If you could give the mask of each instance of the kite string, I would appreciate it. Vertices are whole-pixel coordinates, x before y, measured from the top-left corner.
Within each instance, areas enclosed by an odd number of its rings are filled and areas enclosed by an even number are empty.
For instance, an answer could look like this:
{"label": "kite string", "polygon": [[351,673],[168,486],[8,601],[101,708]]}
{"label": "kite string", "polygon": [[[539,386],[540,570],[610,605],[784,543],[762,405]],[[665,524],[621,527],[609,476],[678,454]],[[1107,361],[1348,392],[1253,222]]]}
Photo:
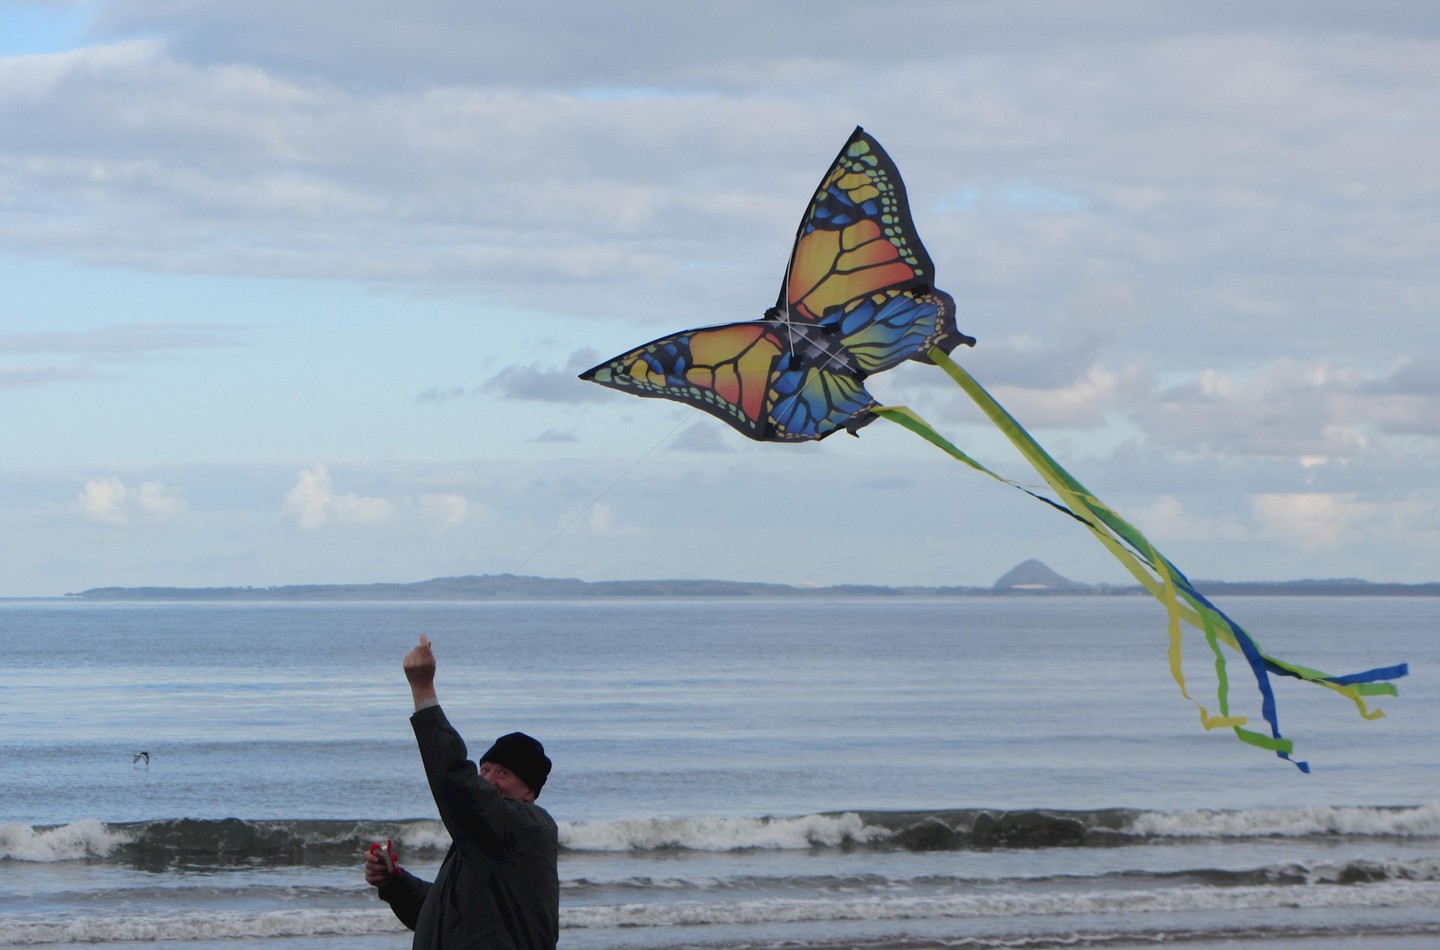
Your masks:
{"label": "kite string", "polygon": [[565,523],[526,557],[516,565],[512,572],[517,574],[592,509],[612,490],[682,427],[694,417],[693,413],[683,415],[677,423],[584,506],[580,509]]}

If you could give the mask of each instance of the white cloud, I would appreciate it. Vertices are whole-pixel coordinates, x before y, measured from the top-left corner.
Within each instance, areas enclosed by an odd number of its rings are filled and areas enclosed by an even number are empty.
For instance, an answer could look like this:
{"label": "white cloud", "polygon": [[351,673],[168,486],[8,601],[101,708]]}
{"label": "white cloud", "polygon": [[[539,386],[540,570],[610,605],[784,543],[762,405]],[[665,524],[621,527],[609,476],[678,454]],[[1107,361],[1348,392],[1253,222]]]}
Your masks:
{"label": "white cloud", "polygon": [[333,520],[343,524],[378,525],[391,521],[395,513],[395,505],[388,500],[371,497],[363,497],[352,494],[334,495],[330,504]]}
{"label": "white cloud", "polygon": [[1103,424],[1108,413],[1120,404],[1122,395],[1143,388],[1143,378],[1133,371],[1125,375],[1115,373],[1098,364],[1092,364],[1083,376],[1063,386],[1042,390],[1003,386],[994,387],[996,398],[1028,427],[1056,427],[1089,428]]}
{"label": "white cloud", "polygon": [[375,527],[422,525],[441,533],[488,515],[487,508],[454,491],[421,491],[389,498],[338,492],[326,465],[318,464],[299,473],[295,485],[285,494],[284,511],[295,523],[304,529],[315,529],[327,525],[347,525]]}
{"label": "white cloud", "polygon": [[446,529],[458,526],[475,515],[478,510],[462,495],[454,493],[427,493],[420,496],[419,507],[422,517],[429,523],[441,529]]}
{"label": "white cloud", "polygon": [[128,520],[128,515],[124,508],[124,503],[127,490],[119,478],[107,478],[93,479],[87,482],[77,499],[83,511],[97,520],[113,524],[125,524]]}
{"label": "white cloud", "polygon": [[1377,440],[1387,435],[1436,434],[1440,407],[1440,393],[1404,389],[1408,363],[1373,379],[1358,368],[1345,366],[1334,360],[1304,361],[1280,358],[1245,376],[1208,367],[1183,383],[1175,383],[1153,394],[1153,398],[1132,402],[1131,415],[1155,441],[1178,449],[1201,450],[1228,456],[1302,457],[1307,465],[1360,458],[1374,450]]}
{"label": "white cloud", "polygon": [[[1440,501],[1431,489],[1410,496],[1392,499],[1365,496],[1351,492],[1308,492],[1261,494],[1251,498],[1251,507],[1259,526],[1258,533],[1272,537],[1308,554],[1331,552],[1359,545],[1392,555],[1395,550],[1406,552],[1405,557],[1418,558],[1424,563],[1418,566],[1419,576],[1434,576],[1433,552],[1440,537]],[[1372,568],[1354,573],[1372,574]]]}
{"label": "white cloud", "polygon": [[300,472],[296,485],[285,495],[284,508],[300,527],[308,529],[317,528],[328,523],[363,525],[380,525],[390,522],[396,514],[396,504],[383,498],[365,497],[352,493],[336,494],[331,477],[325,465],[321,464]]}
{"label": "white cloud", "polygon": [[1375,514],[1377,506],[1347,494],[1295,493],[1256,495],[1251,502],[1262,534],[1276,538],[1307,552],[1332,550],[1352,539],[1364,522]]}
{"label": "white cloud", "polygon": [[327,511],[333,492],[329,475],[323,465],[301,472],[297,484],[285,495],[285,508],[296,520],[301,527],[308,528],[317,527],[327,521]]}
{"label": "white cloud", "polygon": [[591,506],[586,518],[586,527],[593,534],[605,535],[611,533],[613,520],[613,510],[607,505],[598,502]]}
{"label": "white cloud", "polygon": [[189,509],[184,499],[174,494],[161,483],[152,481],[129,486],[120,478],[111,476],[87,480],[76,500],[78,507],[87,517],[105,524],[122,525],[168,521],[185,513]]}
{"label": "white cloud", "polygon": [[1179,499],[1167,495],[1148,505],[1132,509],[1133,520],[1149,537],[1158,542],[1199,542],[1221,540],[1228,541],[1247,540],[1251,531],[1231,517],[1215,519],[1197,516],[1189,512]]}
{"label": "white cloud", "polygon": [[585,514],[582,523],[588,535],[597,538],[625,538],[638,536],[645,533],[635,525],[625,523],[618,520],[614,510],[608,505],[602,502],[595,502]]}

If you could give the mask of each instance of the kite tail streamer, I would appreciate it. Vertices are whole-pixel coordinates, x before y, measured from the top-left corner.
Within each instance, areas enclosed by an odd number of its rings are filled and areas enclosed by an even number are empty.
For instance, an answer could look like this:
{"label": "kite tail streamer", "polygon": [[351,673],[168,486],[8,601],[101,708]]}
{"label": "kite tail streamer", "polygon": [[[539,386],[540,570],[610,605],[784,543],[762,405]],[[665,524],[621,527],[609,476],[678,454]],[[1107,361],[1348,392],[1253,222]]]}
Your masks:
{"label": "kite tail streamer", "polygon": [[[1289,676],[1329,688],[1352,700],[1366,720],[1381,717],[1384,711],[1368,709],[1364,696],[1397,695],[1396,687],[1388,681],[1408,674],[1408,665],[1401,664],[1338,677],[1271,657],[1261,651],[1257,642],[1238,624],[1201,594],[1181,571],[1150,544],[1143,534],[1094,496],[1045,451],[973,377],[938,348],[930,350],[926,357],[946,371],[1006,436],[1064,503],[1057,503],[989,470],[945,439],[916,414],[904,407],[876,407],[872,411],[920,435],[958,460],[980,472],[1023,491],[1082,522],[1132,576],[1165,607],[1169,619],[1169,668],[1182,694],[1198,708],[1204,728],[1230,727],[1241,741],[1271,751],[1308,773],[1308,763],[1290,758],[1294,744],[1281,734],[1270,673]],[[1218,715],[1212,715],[1186,688],[1181,659],[1182,622],[1201,630],[1216,660]],[[1261,698],[1261,714],[1270,735],[1243,728],[1248,719],[1229,713],[1229,683],[1222,644],[1240,653],[1250,668]]]}

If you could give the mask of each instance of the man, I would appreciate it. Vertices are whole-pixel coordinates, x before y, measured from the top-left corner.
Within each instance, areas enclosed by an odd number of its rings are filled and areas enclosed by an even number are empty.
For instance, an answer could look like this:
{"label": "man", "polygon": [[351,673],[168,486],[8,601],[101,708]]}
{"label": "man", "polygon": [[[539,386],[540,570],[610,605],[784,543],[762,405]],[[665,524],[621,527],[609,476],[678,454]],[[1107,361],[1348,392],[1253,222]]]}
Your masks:
{"label": "man", "polygon": [[506,950],[554,950],[558,935],[557,828],[549,813],[533,803],[549,775],[551,764],[538,740],[517,732],[503,736],[481,757],[479,769],[468,760],[465,743],[440,710],[434,684],[436,664],[427,636],[403,660],[416,710],[411,720],[432,794],[453,842],[432,884],[402,870],[389,871],[382,856],[372,851],[365,860],[365,878],[406,926],[415,932],[413,950],[457,950],[461,948],[502,948]]}

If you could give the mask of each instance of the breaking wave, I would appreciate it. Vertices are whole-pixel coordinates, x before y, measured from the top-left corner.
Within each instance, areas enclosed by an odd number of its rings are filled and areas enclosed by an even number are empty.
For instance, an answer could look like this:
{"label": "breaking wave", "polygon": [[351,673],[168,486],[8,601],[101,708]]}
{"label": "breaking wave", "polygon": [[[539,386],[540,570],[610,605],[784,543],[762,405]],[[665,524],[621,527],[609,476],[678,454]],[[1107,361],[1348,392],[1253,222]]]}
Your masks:
{"label": "breaking wave", "polygon": [[[1329,841],[1345,837],[1421,839],[1440,838],[1440,804],[1402,807],[1303,807],[1268,810],[1150,812],[1130,809],[1005,811],[977,809],[924,812],[839,812],[787,817],[743,818],[726,817],[656,818],[560,823],[560,847],[573,852],[692,851],[715,852],[844,848],[925,851],[1007,848],[1112,847],[1169,839],[1322,838]],[[442,823],[432,820],[259,820],[182,818],[112,824],[89,818],[60,826],[33,826],[17,823],[0,826],[0,860],[22,862],[109,861],[140,865],[277,864],[348,864],[371,842],[393,837],[408,854],[431,855],[443,852],[450,842]]]}

